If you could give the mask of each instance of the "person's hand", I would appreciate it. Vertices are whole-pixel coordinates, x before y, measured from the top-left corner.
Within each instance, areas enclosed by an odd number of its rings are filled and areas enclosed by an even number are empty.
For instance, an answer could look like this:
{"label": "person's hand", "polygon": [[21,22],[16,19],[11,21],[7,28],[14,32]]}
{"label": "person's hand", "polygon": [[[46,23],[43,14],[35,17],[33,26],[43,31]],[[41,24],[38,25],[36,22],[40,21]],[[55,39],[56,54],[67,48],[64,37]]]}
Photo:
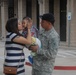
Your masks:
{"label": "person's hand", "polygon": [[29,49],[33,52],[37,52],[37,51],[39,47],[40,46],[36,45],[34,46],[30,46]]}
{"label": "person's hand", "polygon": [[31,29],[31,22],[27,22],[27,28],[30,29]]}

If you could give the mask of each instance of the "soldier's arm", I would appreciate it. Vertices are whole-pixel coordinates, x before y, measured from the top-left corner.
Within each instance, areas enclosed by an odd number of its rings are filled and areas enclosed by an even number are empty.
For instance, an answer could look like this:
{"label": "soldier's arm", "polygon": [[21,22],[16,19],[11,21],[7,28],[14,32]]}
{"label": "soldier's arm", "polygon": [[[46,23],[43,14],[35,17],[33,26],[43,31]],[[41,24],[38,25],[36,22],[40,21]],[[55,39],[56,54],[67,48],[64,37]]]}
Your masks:
{"label": "soldier's arm", "polygon": [[44,59],[48,59],[55,58],[58,50],[59,42],[59,37],[56,37],[49,40],[49,42],[48,49],[46,50],[41,49],[37,50],[37,54],[42,56]]}

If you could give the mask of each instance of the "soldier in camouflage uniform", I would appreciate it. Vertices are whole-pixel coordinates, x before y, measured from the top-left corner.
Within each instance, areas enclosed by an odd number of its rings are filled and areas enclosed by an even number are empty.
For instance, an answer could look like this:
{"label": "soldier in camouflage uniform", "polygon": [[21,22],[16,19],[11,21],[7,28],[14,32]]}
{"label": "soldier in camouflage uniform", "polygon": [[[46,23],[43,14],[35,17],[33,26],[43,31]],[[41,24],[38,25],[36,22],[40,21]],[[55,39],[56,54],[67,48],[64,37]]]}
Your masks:
{"label": "soldier in camouflage uniform", "polygon": [[57,54],[59,43],[59,36],[55,30],[53,26],[54,22],[54,16],[52,14],[46,13],[48,14],[45,14],[41,17],[42,21],[41,20],[41,25],[43,29],[44,30],[40,31],[39,38],[41,41],[42,46],[39,50],[38,46],[31,46],[31,48],[30,49],[35,52],[36,52],[36,56],[33,57],[33,62],[32,71],[32,75],[52,75],[52,72],[54,68],[55,59]]}

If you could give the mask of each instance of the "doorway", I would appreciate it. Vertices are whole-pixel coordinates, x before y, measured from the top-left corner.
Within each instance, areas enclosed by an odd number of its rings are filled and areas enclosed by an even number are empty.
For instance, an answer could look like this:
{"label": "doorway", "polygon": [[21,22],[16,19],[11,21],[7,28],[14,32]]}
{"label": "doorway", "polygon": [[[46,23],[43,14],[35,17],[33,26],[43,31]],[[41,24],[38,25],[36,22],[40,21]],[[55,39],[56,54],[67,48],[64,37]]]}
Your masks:
{"label": "doorway", "polygon": [[66,26],[67,28],[66,23],[66,14],[67,8],[66,10],[67,6],[67,0],[60,0],[60,41],[66,42]]}
{"label": "doorway", "polygon": [[32,17],[32,0],[26,0],[26,16],[33,18]]}
{"label": "doorway", "polygon": [[54,14],[54,0],[49,0],[49,13],[50,13]]}
{"label": "doorway", "polygon": [[37,20],[37,28],[39,31],[39,21],[40,23],[39,18],[39,5],[38,0],[36,0],[36,10],[37,18],[36,16]]}
{"label": "doorway", "polygon": [[8,18],[10,18],[14,17],[14,0],[8,0]]}

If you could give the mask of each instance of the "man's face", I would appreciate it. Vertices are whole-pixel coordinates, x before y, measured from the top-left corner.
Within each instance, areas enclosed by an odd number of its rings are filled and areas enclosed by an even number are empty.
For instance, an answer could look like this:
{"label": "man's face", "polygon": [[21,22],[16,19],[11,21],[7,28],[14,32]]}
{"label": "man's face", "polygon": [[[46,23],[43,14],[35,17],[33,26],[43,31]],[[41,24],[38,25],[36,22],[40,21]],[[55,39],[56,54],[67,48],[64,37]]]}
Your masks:
{"label": "man's face", "polygon": [[41,23],[42,28],[44,28],[46,30],[48,27],[48,22],[46,20],[42,20]]}

